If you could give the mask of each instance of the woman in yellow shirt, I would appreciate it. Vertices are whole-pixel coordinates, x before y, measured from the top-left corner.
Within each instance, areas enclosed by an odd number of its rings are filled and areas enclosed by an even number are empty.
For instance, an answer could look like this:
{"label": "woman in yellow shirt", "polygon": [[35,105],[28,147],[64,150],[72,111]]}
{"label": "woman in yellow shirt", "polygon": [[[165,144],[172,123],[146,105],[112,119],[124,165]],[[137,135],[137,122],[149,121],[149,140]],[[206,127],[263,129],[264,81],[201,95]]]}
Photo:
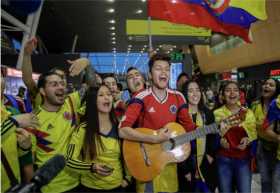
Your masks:
{"label": "woman in yellow shirt", "polygon": [[[217,157],[217,162],[219,186],[219,192],[235,192],[234,188],[239,192],[251,192],[251,181],[252,173],[250,169],[250,162],[252,154],[251,150],[256,148],[255,147],[257,136],[256,127],[256,123],[254,115],[252,111],[246,108],[245,120],[241,122],[238,126],[231,127],[222,137],[220,141],[221,146],[218,150]],[[228,81],[224,86],[222,92],[223,99],[224,101],[224,105],[214,111],[215,119],[218,122],[228,117],[241,111],[242,109],[239,101],[240,97],[239,93],[239,87],[237,83],[232,81]]]}
{"label": "woman in yellow shirt", "polygon": [[102,85],[98,88],[89,88],[86,97],[86,106],[85,113],[81,118],[81,123],[80,125],[73,134],[71,141],[68,147],[68,162],[67,164],[68,168],[73,169],[81,174],[81,186],[79,190],[81,192],[121,192],[123,187],[126,183],[124,179],[121,157],[120,141],[119,140],[117,130],[117,121],[112,109],[113,98],[108,86]]}
{"label": "woman in yellow shirt", "polygon": [[258,134],[258,138],[257,161],[261,177],[261,184],[262,192],[272,192],[272,177],[276,154],[277,144],[268,141],[264,135],[262,126],[265,118],[267,114],[268,107],[272,100],[276,98],[278,93],[280,92],[280,85],[278,81],[270,78],[266,80],[262,86],[262,94],[260,99],[252,104],[252,109],[255,115]]}

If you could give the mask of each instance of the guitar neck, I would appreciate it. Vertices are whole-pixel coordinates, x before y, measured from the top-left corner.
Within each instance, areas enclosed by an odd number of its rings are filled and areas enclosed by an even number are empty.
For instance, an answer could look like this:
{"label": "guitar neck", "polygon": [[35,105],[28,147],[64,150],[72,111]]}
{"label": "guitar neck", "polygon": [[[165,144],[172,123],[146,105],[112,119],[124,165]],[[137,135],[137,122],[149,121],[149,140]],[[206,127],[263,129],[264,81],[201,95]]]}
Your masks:
{"label": "guitar neck", "polygon": [[202,126],[204,127],[200,127],[190,132],[188,132],[182,135],[178,136],[174,138],[173,138],[175,142],[176,146],[179,145],[181,145],[191,141],[197,138],[205,136],[208,134],[214,133],[218,133],[219,132],[218,128],[218,124],[217,123],[213,123],[213,124]]}

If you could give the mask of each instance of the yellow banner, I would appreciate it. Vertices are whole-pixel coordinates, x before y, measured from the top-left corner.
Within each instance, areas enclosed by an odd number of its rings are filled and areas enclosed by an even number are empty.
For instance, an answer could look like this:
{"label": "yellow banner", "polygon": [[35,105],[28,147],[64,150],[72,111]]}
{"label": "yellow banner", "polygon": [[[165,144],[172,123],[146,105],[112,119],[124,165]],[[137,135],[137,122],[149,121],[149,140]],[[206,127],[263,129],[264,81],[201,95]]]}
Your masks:
{"label": "yellow banner", "polygon": [[[151,35],[173,36],[211,36],[211,30],[210,30],[203,28],[193,27],[188,25],[182,24],[176,24],[168,22],[169,21],[152,20],[151,23]],[[126,20],[126,31],[127,35],[149,35],[148,30],[148,20]]]}

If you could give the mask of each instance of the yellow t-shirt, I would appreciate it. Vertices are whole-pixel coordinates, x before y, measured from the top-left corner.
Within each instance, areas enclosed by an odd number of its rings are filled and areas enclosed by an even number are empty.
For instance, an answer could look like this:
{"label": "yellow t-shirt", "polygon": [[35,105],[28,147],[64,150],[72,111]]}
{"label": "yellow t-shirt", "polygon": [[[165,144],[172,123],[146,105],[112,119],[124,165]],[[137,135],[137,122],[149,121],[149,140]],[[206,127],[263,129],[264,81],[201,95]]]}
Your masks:
{"label": "yellow t-shirt", "polygon": [[[243,127],[248,137],[250,142],[251,142],[257,139],[256,122],[256,120],[253,112],[249,109],[247,109],[245,120],[239,125],[242,127]],[[233,114],[225,105],[219,108],[214,111],[215,121],[219,122],[220,121],[232,115]]]}
{"label": "yellow t-shirt", "polygon": [[256,123],[257,131],[260,131],[262,128],[263,123],[267,113],[263,108],[261,102],[259,101],[255,102],[252,105],[252,110],[254,114],[256,119]]}
{"label": "yellow t-shirt", "polygon": [[[81,152],[84,141],[85,135],[85,124],[81,124],[76,130],[73,134],[71,141],[68,147],[68,159],[67,166],[71,169],[81,174],[81,184],[89,188],[104,190],[108,190],[116,188],[120,186],[122,182],[123,178],[123,171],[121,159],[121,155],[120,142],[117,136],[117,128],[115,127],[111,130],[107,136],[100,134],[102,146],[99,144],[97,144],[97,158],[94,160],[90,160],[88,157],[85,161],[81,161],[82,159]],[[93,162],[103,164],[109,167],[114,169],[111,175],[105,177],[100,175],[96,173],[91,172],[91,167]]]}
{"label": "yellow t-shirt", "polygon": [[[21,178],[20,177],[19,156],[19,152],[17,146],[17,139],[15,131],[16,127],[13,122],[9,119],[10,113],[6,110],[5,106],[1,103],[1,151],[3,151],[6,157],[8,162],[11,169],[19,183],[20,183]],[[4,192],[8,190],[11,186],[11,184],[5,169],[3,163],[1,163],[1,192]]]}
{"label": "yellow t-shirt", "polygon": [[[45,162],[51,158],[56,154],[66,155],[67,146],[70,142],[72,133],[73,133],[75,126],[73,123],[73,117],[76,116],[76,110],[80,108],[80,98],[78,92],[74,92],[68,96],[65,102],[57,112],[49,112],[45,110],[40,106],[38,107],[37,112],[37,116],[39,120],[40,127],[35,130],[32,143],[33,147],[32,148],[35,154],[35,163],[38,167],[42,166]],[[43,193],[48,192],[63,192],[71,189],[75,187],[79,184],[79,177],[76,173],[70,172],[64,169],[48,184],[41,189]]]}

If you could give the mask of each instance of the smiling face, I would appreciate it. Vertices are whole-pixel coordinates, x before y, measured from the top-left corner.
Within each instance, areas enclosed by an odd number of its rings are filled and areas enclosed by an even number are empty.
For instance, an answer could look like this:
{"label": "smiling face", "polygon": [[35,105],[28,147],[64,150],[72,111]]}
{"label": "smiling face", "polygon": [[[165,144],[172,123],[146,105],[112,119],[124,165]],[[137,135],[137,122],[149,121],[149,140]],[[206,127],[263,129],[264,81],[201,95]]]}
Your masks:
{"label": "smiling face", "polygon": [[65,80],[60,77],[59,75],[53,74],[54,75],[47,76],[46,79],[46,83],[44,87],[42,88],[40,88],[40,92],[44,97],[44,101],[54,106],[60,106],[64,103],[66,94],[66,87]]}
{"label": "smiling face", "polygon": [[142,76],[138,70],[137,69],[134,69],[130,70],[127,74],[127,84],[128,88],[132,94],[133,93],[134,93],[141,90],[142,89],[144,89],[144,80]]}
{"label": "smiling face", "polygon": [[200,101],[201,97],[201,92],[199,86],[196,82],[192,82],[190,83],[189,83],[188,87],[188,91],[187,96],[188,94],[188,100],[189,104],[196,105],[198,105]]}
{"label": "smiling face", "polygon": [[229,84],[225,86],[224,93],[223,92],[224,96],[224,97],[226,104],[230,105],[234,105],[238,102],[240,97],[239,96],[239,89],[237,85],[238,84],[233,83],[229,83]]}
{"label": "smiling face", "polygon": [[276,81],[272,79],[267,79],[269,80],[266,80],[264,84],[262,86],[262,96],[267,99],[271,98],[274,94],[276,91]]}
{"label": "smiling face", "polygon": [[118,94],[118,89],[116,79],[113,77],[108,77],[104,79],[104,84],[110,89],[111,93],[114,97]]}
{"label": "smiling face", "polygon": [[101,86],[98,91],[97,96],[97,108],[100,113],[110,113],[111,109],[112,109],[113,97],[111,93],[111,92],[107,86]]}
{"label": "smiling face", "polygon": [[153,82],[153,86],[157,87],[159,89],[164,89],[168,87],[168,84],[170,76],[170,66],[168,62],[163,60],[156,60],[153,65],[153,66],[151,70],[150,76],[151,76]]}

